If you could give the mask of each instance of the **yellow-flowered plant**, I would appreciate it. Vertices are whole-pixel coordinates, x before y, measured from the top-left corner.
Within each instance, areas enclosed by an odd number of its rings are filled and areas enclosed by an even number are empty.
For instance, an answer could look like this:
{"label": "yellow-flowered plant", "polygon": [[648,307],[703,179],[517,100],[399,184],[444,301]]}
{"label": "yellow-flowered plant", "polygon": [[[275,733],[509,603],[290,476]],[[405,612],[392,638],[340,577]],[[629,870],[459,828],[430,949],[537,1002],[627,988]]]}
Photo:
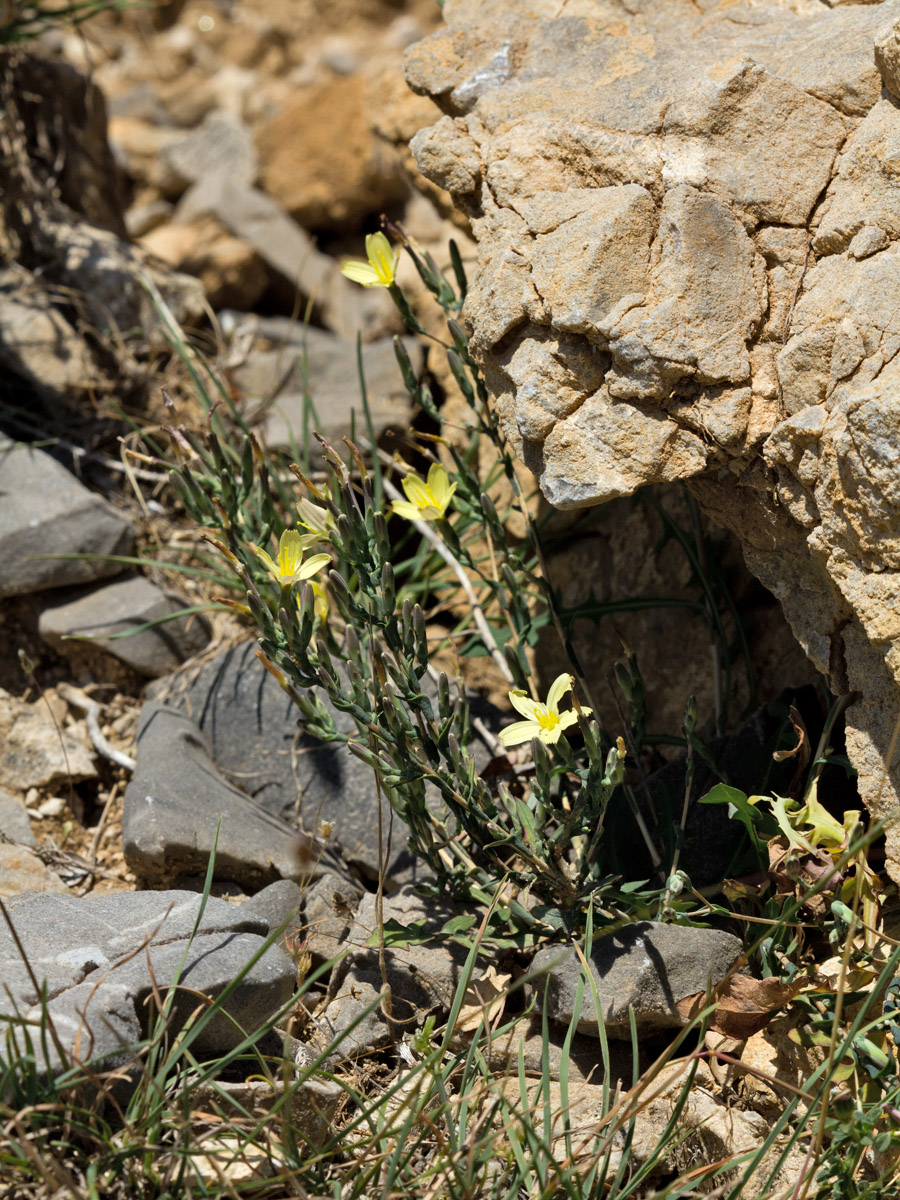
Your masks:
{"label": "yellow-flowered plant", "polygon": [[[572,689],[574,682],[573,675],[563,673],[555,679],[549,690],[546,703],[533,701],[523,690],[515,689],[509,692],[509,699],[514,708],[526,719],[512,724],[498,734],[499,739],[506,748],[537,738],[549,746],[558,742],[565,730],[577,722],[578,715],[574,708],[560,714],[559,705],[564,695]],[[593,709],[581,708],[582,715],[589,715]]]}
{"label": "yellow-flowered plant", "polygon": [[257,555],[275,581],[285,586],[309,579],[331,561],[329,554],[317,554],[304,561],[304,538],[295,530],[288,529],[282,533],[279,542],[277,558],[273,559],[267,552],[259,547],[254,547]]}
{"label": "yellow-flowered plant", "polygon": [[352,260],[345,262],[341,268],[342,274],[352,281],[360,284],[365,287],[392,287],[395,282],[396,269],[401,249],[393,249],[387,237],[381,232],[366,236],[365,243],[367,262]]}
{"label": "yellow-flowered plant", "polygon": [[[448,448],[444,466],[430,458],[421,475],[398,462],[400,481],[382,471],[378,448],[350,444],[346,463],[326,444],[323,471],[308,479],[309,464],[289,464],[305,495],[289,494],[281,461],[270,461],[250,436],[241,448],[222,446],[219,422],[210,427],[212,455],[199,443],[193,458],[176,464],[175,477],[186,508],[217,547],[244,594],[234,602],[258,627],[261,663],[298,708],[306,732],[367,764],[403,825],[410,844],[442,886],[482,903],[501,887],[504,897],[496,928],[508,925],[524,938],[542,937],[563,913],[567,930],[583,928],[589,911],[606,920],[651,909],[617,887],[616,858],[604,841],[604,814],[625,774],[625,744],[614,744],[591,718],[582,722],[577,746],[569,747],[565,732],[591,710],[575,707],[572,675],[561,674],[545,697],[527,698],[527,648],[550,614],[551,591],[540,590],[537,528],[524,540],[509,536],[506,519],[486,494],[504,477],[522,507],[516,473],[457,318],[465,292],[465,274],[458,250],[450,254],[459,294],[426,253],[403,242],[425,283],[448,317],[447,363],[475,413],[468,445]],[[500,738],[508,746],[533,739],[533,762],[514,774],[501,758],[482,773],[472,729],[494,749],[492,733],[477,722],[460,665],[452,664],[446,643],[466,657],[487,651],[509,687],[516,716]],[[384,234],[367,238],[368,262],[346,264],[344,274],[364,286],[385,286],[411,331],[420,329],[395,279],[398,256]],[[395,347],[405,386],[440,432],[442,416],[399,338]],[[444,628],[442,613],[460,610],[459,629]],[[486,436],[497,452],[491,464],[477,449]],[[222,484],[222,463],[240,465],[234,480]],[[385,519],[391,512],[403,518],[405,530]],[[578,682],[578,695],[590,700],[587,682]]]}
{"label": "yellow-flowered plant", "polygon": [[457,486],[455,482],[451,484],[447,472],[442,465],[435,463],[429,469],[427,480],[423,480],[417,473],[409,472],[402,480],[402,487],[407,497],[407,501],[393,501],[392,510],[395,514],[410,520],[433,521],[443,519]]}

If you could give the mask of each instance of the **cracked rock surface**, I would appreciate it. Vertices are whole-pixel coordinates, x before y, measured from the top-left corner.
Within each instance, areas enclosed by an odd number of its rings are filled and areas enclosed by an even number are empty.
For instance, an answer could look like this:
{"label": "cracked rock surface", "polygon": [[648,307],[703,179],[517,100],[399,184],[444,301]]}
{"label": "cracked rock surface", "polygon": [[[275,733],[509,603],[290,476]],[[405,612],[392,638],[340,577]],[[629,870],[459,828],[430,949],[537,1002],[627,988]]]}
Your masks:
{"label": "cracked rock surface", "polygon": [[[864,801],[876,819],[897,806],[900,766],[887,762],[900,703],[900,65],[900,0],[871,4],[687,0],[446,0],[445,27],[410,50],[405,71],[413,90],[434,99],[446,115],[414,137],[412,148],[422,174],[448,191],[471,222],[479,254],[463,315],[506,431],[552,505],[573,509],[631,494],[645,484],[685,479],[710,516],[739,535],[748,565],[780,601],[802,647],[836,692],[861,694],[848,711],[847,745]],[[900,880],[900,828],[888,829],[888,870]]]}
{"label": "cracked rock surface", "polygon": [[[270,927],[264,918],[219,899],[182,891],[162,891],[76,897],[34,892],[11,898],[10,912],[18,943],[6,927],[0,933],[0,1016],[20,1016],[33,1028],[14,1030],[12,1044],[23,1047],[30,1036],[39,1070],[58,1071],[66,1060],[103,1060],[105,1067],[131,1064],[134,1044],[149,1033],[154,1019],[153,997],[175,983],[179,988],[169,1019],[174,1030],[181,1027],[195,1008],[200,994],[213,999],[229,986],[233,987],[218,1014],[204,1026],[195,1043],[196,1053],[222,1053],[237,1044],[245,1033],[259,1029],[290,998],[297,974],[290,958],[275,946],[264,946]],[[43,1002],[34,987],[35,978],[46,991],[46,1013],[57,1037],[38,1040]]]}

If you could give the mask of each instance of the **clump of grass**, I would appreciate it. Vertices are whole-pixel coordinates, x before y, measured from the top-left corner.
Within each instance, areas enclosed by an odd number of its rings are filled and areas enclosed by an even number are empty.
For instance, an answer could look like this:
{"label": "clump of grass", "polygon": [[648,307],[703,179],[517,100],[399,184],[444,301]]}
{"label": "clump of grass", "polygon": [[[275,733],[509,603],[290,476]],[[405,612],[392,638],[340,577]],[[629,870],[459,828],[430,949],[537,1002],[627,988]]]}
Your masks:
{"label": "clump of grass", "polygon": [[[341,1058],[344,1035],[299,1065],[284,1031],[293,1011],[315,1008],[317,980],[327,976],[331,963],[304,979],[295,998],[250,1036],[235,1035],[233,1049],[211,1061],[196,1057],[193,1049],[209,1022],[220,1019],[230,988],[207,1004],[193,994],[194,1015],[179,1029],[171,1021],[179,980],[159,980],[158,1012],[148,1034],[113,1071],[102,1063],[65,1062],[51,1078],[41,1066],[41,1046],[49,1041],[48,1020],[8,1020],[7,1054],[0,1056],[0,1182],[5,1200],[66,1196],[72,1200],[222,1196],[331,1196],[338,1200],[427,1197],[454,1200],[525,1197],[541,1200],[631,1200],[680,1196],[837,1198],[894,1196],[900,1116],[900,1084],[892,1054],[872,1073],[872,1047],[896,1022],[897,946],[863,995],[852,995],[841,980],[830,1028],[830,1052],[798,1088],[781,1088],[782,1110],[759,1147],[713,1162],[697,1160],[705,1143],[691,1108],[703,1049],[702,1031],[715,1012],[715,998],[650,1066],[640,1074],[638,1032],[632,1027],[632,1080],[615,1079],[603,1026],[598,1027],[598,1071],[585,1108],[584,1085],[571,1078],[569,1052],[588,991],[600,1009],[588,963],[594,935],[590,916],[576,943],[584,963],[564,1043],[558,1084],[549,1075],[551,1029],[538,980],[531,980],[541,1021],[542,1070],[529,1076],[518,1030],[526,1016],[493,1006],[462,1034],[460,1019],[489,925],[486,915],[474,936],[448,1013],[424,1021],[366,1074]],[[837,1066],[867,1045],[869,1057],[856,1059],[862,1083],[840,1073]],[[505,1067],[498,1068],[496,1048],[510,1035],[517,1046]],[[308,1115],[325,1094],[331,1100],[325,1119],[310,1121]],[[285,1041],[283,1053],[271,1050],[275,1034]]]}

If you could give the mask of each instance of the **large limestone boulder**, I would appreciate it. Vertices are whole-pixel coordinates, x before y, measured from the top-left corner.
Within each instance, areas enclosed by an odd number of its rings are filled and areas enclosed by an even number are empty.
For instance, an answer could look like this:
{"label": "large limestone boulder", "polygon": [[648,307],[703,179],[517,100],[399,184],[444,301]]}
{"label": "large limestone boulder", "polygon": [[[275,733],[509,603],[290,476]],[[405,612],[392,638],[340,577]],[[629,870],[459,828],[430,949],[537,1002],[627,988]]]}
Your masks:
{"label": "large limestone boulder", "polygon": [[[478,241],[478,262],[463,314],[507,433],[553,505],[573,509],[624,496],[649,483],[684,479],[709,514],[739,535],[749,567],[778,596],[800,644],[837,694],[860,693],[848,711],[847,745],[870,813],[884,819],[897,809],[900,767],[892,739],[900,711],[900,107],[900,1],[824,6],[816,0],[675,0],[622,4],[614,0],[446,0],[444,29],[411,49],[405,68],[410,85],[439,104],[444,116],[412,140],[420,172],[451,193]],[[899,822],[888,830],[888,869],[900,881]]]}

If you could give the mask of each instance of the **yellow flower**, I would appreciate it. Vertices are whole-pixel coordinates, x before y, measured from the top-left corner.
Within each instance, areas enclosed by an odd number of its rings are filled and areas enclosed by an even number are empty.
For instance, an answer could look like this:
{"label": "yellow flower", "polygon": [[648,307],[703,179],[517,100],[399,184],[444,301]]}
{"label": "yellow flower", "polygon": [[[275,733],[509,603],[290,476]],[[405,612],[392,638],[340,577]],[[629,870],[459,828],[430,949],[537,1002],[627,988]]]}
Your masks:
{"label": "yellow flower", "polygon": [[290,585],[309,578],[330,562],[330,556],[326,554],[314,555],[304,563],[303,558],[304,549],[302,536],[295,530],[284,530],[279,540],[278,555],[276,561],[265,551],[258,547],[253,548],[275,581],[283,585]]}
{"label": "yellow flower", "polygon": [[400,247],[393,251],[389,239],[381,232],[366,236],[365,242],[368,263],[352,260],[344,263],[341,268],[342,274],[352,281],[367,287],[391,287],[394,283],[397,264],[400,254]]}
{"label": "yellow flower", "polygon": [[445,515],[451,499],[457,487],[456,483],[451,484],[446,470],[439,464],[435,463],[429,468],[427,482],[414,472],[408,473],[402,480],[402,486],[408,501],[394,501],[391,508],[394,513],[407,519],[428,521],[442,519]]}
{"label": "yellow flower", "polygon": [[[572,689],[574,681],[570,674],[563,673],[553,682],[549,690],[546,703],[542,704],[531,700],[524,691],[517,689],[509,692],[509,698],[512,705],[526,720],[515,722],[499,733],[499,740],[506,748],[537,738],[549,745],[557,742],[565,730],[576,723],[579,717],[574,709],[559,713],[559,704],[564,694]],[[581,712],[587,716],[593,711],[589,708],[582,708]]]}
{"label": "yellow flower", "polygon": [[300,523],[309,533],[300,536],[304,549],[321,541],[329,541],[329,532],[335,528],[335,522],[329,510],[304,498],[298,501],[298,510]]}

